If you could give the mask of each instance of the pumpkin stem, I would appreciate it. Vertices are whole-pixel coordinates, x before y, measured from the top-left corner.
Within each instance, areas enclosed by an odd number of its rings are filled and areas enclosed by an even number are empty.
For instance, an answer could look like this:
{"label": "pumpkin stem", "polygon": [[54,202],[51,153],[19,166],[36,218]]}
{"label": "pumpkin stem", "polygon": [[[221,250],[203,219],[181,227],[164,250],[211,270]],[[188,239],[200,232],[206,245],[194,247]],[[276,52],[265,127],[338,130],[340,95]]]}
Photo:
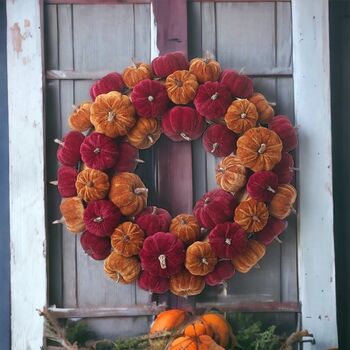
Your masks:
{"label": "pumpkin stem", "polygon": [[280,245],[281,244],[284,242],[277,236],[274,238],[276,242],[277,241]]}
{"label": "pumpkin stem", "polygon": [[72,108],[74,112],[76,111],[79,107],[74,104],[72,104]]}
{"label": "pumpkin stem", "polygon": [[226,238],[225,241],[226,244],[231,245],[232,241],[230,238]]}
{"label": "pumpkin stem", "polygon": [[155,99],[154,98],[151,94],[149,97],[148,95],[148,101],[151,102]]}
{"label": "pumpkin stem", "polygon": [[120,275],[117,271],[116,274],[116,278],[115,282],[118,283],[119,283],[121,275],[120,277]]}
{"label": "pumpkin stem", "polygon": [[258,216],[254,215],[252,218],[254,222],[255,221],[259,223],[260,223],[260,218],[259,220]]}
{"label": "pumpkin stem", "polygon": [[64,217],[61,218],[52,222],[52,224],[63,224],[65,221]]}
{"label": "pumpkin stem", "polygon": [[151,142],[152,145],[154,142],[154,140],[152,136],[151,135],[147,135],[148,140]]}
{"label": "pumpkin stem", "polygon": [[204,235],[208,233],[210,231],[206,228],[201,227],[203,228],[200,229],[201,234]]}
{"label": "pumpkin stem", "polygon": [[210,202],[210,198],[208,197],[207,196],[204,202],[204,204],[208,204]]}
{"label": "pumpkin stem", "polygon": [[240,114],[240,116],[243,120],[244,119],[247,117],[247,114],[243,112],[243,113]]}
{"label": "pumpkin stem", "polygon": [[275,194],[277,192],[270,186],[269,185],[266,189],[266,190],[271,192]]}
{"label": "pumpkin stem", "polygon": [[218,147],[219,145],[216,141],[213,145],[211,150],[210,153],[214,153]]}
{"label": "pumpkin stem", "polygon": [[204,256],[201,260],[202,263],[206,265],[210,264],[209,263],[208,261]]}
{"label": "pumpkin stem", "polygon": [[184,132],[181,132],[180,135],[183,139],[187,141],[191,141],[191,138],[187,136]]}
{"label": "pumpkin stem", "polygon": [[163,254],[162,254],[158,256],[158,261],[159,259],[161,269],[166,269],[167,267],[166,260],[166,256]]}
{"label": "pumpkin stem", "polygon": [[95,218],[92,220],[96,223],[100,223],[103,222],[104,218],[103,220],[103,217],[99,216]]}
{"label": "pumpkin stem", "polygon": [[183,86],[183,82],[181,80],[175,79],[175,83],[177,87],[182,87]]}
{"label": "pumpkin stem", "polygon": [[245,67],[243,67],[239,70],[238,74],[241,75],[242,75],[245,69]]}
{"label": "pumpkin stem", "polygon": [[54,139],[54,142],[58,144],[63,147],[64,146],[64,142],[62,140],[58,139]]}
{"label": "pumpkin stem", "polygon": [[92,181],[88,181],[86,184],[87,187],[93,187],[93,185],[94,185]]}
{"label": "pumpkin stem", "polygon": [[213,101],[217,99],[219,97],[219,93],[217,92],[216,92],[211,96],[211,100],[213,100]]}
{"label": "pumpkin stem", "polygon": [[145,161],[141,159],[137,158],[135,160],[136,163],[145,163]]}
{"label": "pumpkin stem", "polygon": [[210,61],[211,60],[215,58],[213,53],[212,53],[208,50],[206,50],[204,58],[204,61],[207,65]]}
{"label": "pumpkin stem", "polygon": [[290,167],[290,170],[291,172],[295,171],[299,171],[300,169],[301,168],[294,167]]}
{"label": "pumpkin stem", "polygon": [[98,148],[95,148],[93,152],[96,154],[99,154],[101,150],[101,149],[97,147]]}
{"label": "pumpkin stem", "polygon": [[187,221],[183,218],[181,218],[180,224],[182,225],[186,225],[187,223]]}
{"label": "pumpkin stem", "polygon": [[295,208],[293,207],[291,207],[291,211],[293,214],[297,214],[297,212]]}
{"label": "pumpkin stem", "polygon": [[113,111],[109,111],[108,116],[108,122],[112,122],[114,119],[116,115],[117,114]]}
{"label": "pumpkin stem", "polygon": [[148,189],[146,188],[142,188],[143,187],[139,188],[135,188],[134,191],[135,194],[138,195],[145,193],[148,193]]}
{"label": "pumpkin stem", "polygon": [[267,101],[270,106],[272,107],[276,107],[277,103],[276,105],[276,102]]}
{"label": "pumpkin stem", "polygon": [[134,68],[138,68],[138,64],[139,65],[137,61],[136,63],[136,59],[133,57],[131,57],[131,60]]}
{"label": "pumpkin stem", "polygon": [[220,165],[217,169],[218,172],[224,173],[225,171],[226,170],[222,167]]}
{"label": "pumpkin stem", "polygon": [[153,205],[151,214],[154,215],[156,214],[157,208],[158,207],[154,206]]}
{"label": "pumpkin stem", "polygon": [[58,181],[56,179],[55,181],[52,181],[48,182],[52,185],[58,186],[56,185],[58,185]]}
{"label": "pumpkin stem", "polygon": [[262,143],[260,146],[259,150],[258,148],[258,153],[261,154],[263,154],[266,150],[267,146],[266,148],[266,144]]}

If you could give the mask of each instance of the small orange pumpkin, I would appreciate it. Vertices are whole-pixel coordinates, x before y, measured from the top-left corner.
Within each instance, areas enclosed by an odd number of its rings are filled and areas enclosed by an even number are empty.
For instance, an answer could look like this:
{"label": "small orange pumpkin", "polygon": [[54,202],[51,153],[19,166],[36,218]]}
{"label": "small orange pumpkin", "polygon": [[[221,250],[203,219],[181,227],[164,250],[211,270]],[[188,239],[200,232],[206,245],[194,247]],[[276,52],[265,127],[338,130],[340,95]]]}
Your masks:
{"label": "small orange pumpkin", "polygon": [[184,214],[180,214],[171,220],[169,232],[175,235],[180,239],[187,245],[191,244],[196,241],[199,237],[200,233],[200,227],[197,220],[193,215]]}
{"label": "small orange pumpkin", "polygon": [[70,115],[68,119],[68,123],[70,128],[81,132],[87,131],[89,129],[93,126],[90,120],[90,110],[92,103],[90,102],[82,102],[78,107],[74,108],[73,112]]}
{"label": "small orange pumpkin", "polygon": [[204,276],[213,271],[217,262],[217,258],[211,247],[211,245],[207,242],[201,242],[197,241],[187,248],[186,254],[185,265],[189,272],[195,275]]}
{"label": "small orange pumpkin", "polygon": [[230,192],[237,192],[246,184],[247,180],[247,172],[245,167],[241,163],[240,159],[237,156],[232,155],[225,157],[217,167],[216,170],[216,181],[219,186],[224,190]]}
{"label": "small orange pumpkin", "polygon": [[266,248],[265,245],[255,240],[249,240],[249,242],[248,249],[243,253],[239,255],[238,255],[231,260],[236,270],[242,273],[246,273],[250,271],[252,267],[256,265],[261,258],[265,255]]}
{"label": "small orange pumpkin", "polygon": [[240,203],[235,210],[234,221],[240,225],[245,231],[250,232],[254,232],[261,231],[264,227],[268,221],[269,213],[266,204],[263,202],[259,202],[251,198],[248,199]]}
{"label": "small orange pumpkin", "polygon": [[254,104],[250,102],[246,99],[237,99],[229,106],[225,115],[225,121],[228,128],[237,134],[241,134],[245,132],[251,128],[255,127],[258,119],[258,113]]}
{"label": "small orange pumpkin", "polygon": [[159,333],[167,331],[172,331],[178,328],[183,325],[188,317],[188,315],[186,311],[178,309],[171,309],[162,312],[158,315],[152,324],[150,329],[150,333],[151,335],[157,333]]}
{"label": "small orange pumpkin", "polygon": [[203,290],[205,286],[205,279],[201,276],[196,276],[190,273],[188,270],[184,269],[183,271],[170,277],[170,290],[173,294],[178,296],[185,297],[192,296],[200,294]]}
{"label": "small orange pumpkin", "polygon": [[274,114],[274,110],[267,100],[266,100],[265,96],[260,93],[254,93],[252,97],[248,99],[250,102],[254,104],[257,110],[258,114],[258,121],[263,124],[268,124],[269,121],[273,118]]}
{"label": "small orange pumpkin", "polygon": [[84,220],[83,222],[84,207],[82,201],[79,197],[71,197],[69,198],[64,198],[60,205],[60,211],[62,215],[62,219],[52,222],[55,224],[61,223],[65,223],[67,230],[73,233],[80,233],[85,230]]}
{"label": "small orange pumpkin", "polygon": [[109,180],[108,175],[101,171],[89,168],[86,168],[79,173],[77,177],[76,183],[77,195],[85,201],[88,202],[92,200],[96,200],[105,198],[108,192],[109,188]]}
{"label": "small orange pumpkin", "polygon": [[180,71],[176,71],[172,74],[167,77],[165,85],[167,90],[168,95],[172,102],[176,104],[187,104],[194,100],[198,86],[197,79],[195,75],[186,70],[182,70]]}
{"label": "small orange pumpkin", "polygon": [[200,318],[199,318],[187,324],[184,330],[184,335],[187,336],[192,337],[196,337],[202,335],[207,335],[213,338],[214,333],[212,329],[208,323],[204,320]]}
{"label": "small orange pumpkin", "polygon": [[269,208],[271,215],[274,217],[282,220],[289,216],[293,210],[293,204],[295,203],[297,196],[297,191],[292,185],[288,184],[284,184],[279,186],[276,193],[273,197],[270,203]]}
{"label": "small orange pumpkin", "polygon": [[146,79],[152,79],[152,71],[151,66],[145,63],[135,62],[133,60],[133,65],[128,67],[123,71],[122,76],[124,82],[127,87],[131,89],[139,82]]}
{"label": "small orange pumpkin", "polygon": [[190,61],[190,66],[189,70],[191,74],[192,73],[196,76],[199,83],[203,83],[207,81],[213,81],[213,82],[218,80],[221,72],[221,68],[220,63],[215,60],[211,58],[207,55],[209,57],[203,58],[195,58]]}
{"label": "small orange pumpkin", "polygon": [[168,349],[171,350],[225,350],[225,349],[216,343],[210,336],[206,335],[201,335],[197,337],[193,337],[185,336],[179,337],[174,340],[173,340]]}
{"label": "small orange pumpkin", "polygon": [[141,212],[145,208],[147,204],[148,190],[145,186],[141,180],[138,175],[131,173],[126,172],[122,172],[112,177],[110,190],[109,194],[109,198],[120,210],[123,215],[128,216],[134,216]]}
{"label": "small orange pumpkin", "polygon": [[137,122],[127,135],[128,141],[133,147],[140,149],[146,149],[154,145],[159,138],[161,134],[161,130],[159,121],[155,118],[144,118],[140,117]]}

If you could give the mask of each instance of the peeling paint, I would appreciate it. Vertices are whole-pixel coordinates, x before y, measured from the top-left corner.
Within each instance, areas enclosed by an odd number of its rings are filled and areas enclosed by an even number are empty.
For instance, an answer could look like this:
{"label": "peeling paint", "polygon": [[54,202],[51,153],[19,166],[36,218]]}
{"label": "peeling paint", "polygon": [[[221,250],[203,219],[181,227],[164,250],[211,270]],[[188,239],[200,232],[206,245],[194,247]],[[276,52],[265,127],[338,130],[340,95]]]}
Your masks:
{"label": "peeling paint", "polygon": [[13,49],[17,54],[17,58],[19,57],[19,53],[22,52],[22,44],[23,38],[21,32],[21,30],[18,23],[16,22],[11,28],[10,26],[11,33],[11,37],[12,41]]}

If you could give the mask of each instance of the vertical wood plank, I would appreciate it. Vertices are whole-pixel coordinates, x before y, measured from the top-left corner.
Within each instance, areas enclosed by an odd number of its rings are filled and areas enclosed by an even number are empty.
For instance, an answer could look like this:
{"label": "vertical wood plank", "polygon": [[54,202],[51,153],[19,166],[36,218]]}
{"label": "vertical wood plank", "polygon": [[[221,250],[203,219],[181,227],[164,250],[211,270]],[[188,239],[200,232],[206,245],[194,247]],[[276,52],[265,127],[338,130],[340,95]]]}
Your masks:
{"label": "vertical wood plank", "polygon": [[292,26],[291,19],[292,21],[291,12],[291,3],[282,3],[280,2],[275,4],[276,8],[276,51],[277,55],[276,64],[277,67],[292,67],[292,47],[291,24]]}

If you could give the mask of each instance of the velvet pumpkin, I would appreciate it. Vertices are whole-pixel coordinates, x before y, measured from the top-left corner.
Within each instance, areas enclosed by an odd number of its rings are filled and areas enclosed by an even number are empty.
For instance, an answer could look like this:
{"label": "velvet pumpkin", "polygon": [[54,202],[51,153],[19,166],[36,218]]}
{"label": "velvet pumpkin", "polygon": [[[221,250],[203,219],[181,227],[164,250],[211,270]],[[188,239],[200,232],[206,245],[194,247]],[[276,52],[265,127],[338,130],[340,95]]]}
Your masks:
{"label": "velvet pumpkin", "polygon": [[116,91],[111,91],[111,92],[97,96],[95,101],[91,107],[91,121],[94,126],[96,131],[105,135],[113,138],[126,135],[136,122],[135,114],[135,110],[128,97]]}
{"label": "velvet pumpkin", "polygon": [[218,82],[207,82],[199,86],[196,96],[194,100],[194,104],[198,112],[206,118],[206,119],[214,121],[225,115],[226,112],[232,101],[231,95],[229,91],[225,86]]}
{"label": "velvet pumpkin", "polygon": [[281,159],[282,143],[278,135],[273,131],[263,127],[251,128],[237,140],[237,155],[240,159],[242,164],[255,172],[265,170],[267,171],[272,169]]}
{"label": "velvet pumpkin", "polygon": [[57,181],[53,181],[52,184],[57,184],[59,193],[63,198],[72,197],[77,195],[75,184],[77,178],[78,172],[75,168],[66,166],[62,166],[58,168],[57,173]]}
{"label": "velvet pumpkin", "polygon": [[164,134],[168,137],[173,141],[190,141],[198,139],[202,134],[205,128],[205,121],[203,117],[194,109],[190,107],[186,106],[177,106],[170,109],[162,118],[162,126]]}
{"label": "velvet pumpkin", "polygon": [[194,243],[187,248],[186,253],[185,265],[187,269],[191,274],[200,276],[204,276],[213,271],[217,262],[217,258],[211,246],[208,242],[198,242],[200,241]]}
{"label": "velvet pumpkin", "polygon": [[140,276],[138,280],[138,286],[143,289],[152,293],[162,294],[167,292],[169,289],[169,279],[167,278],[155,276],[151,275],[150,273],[146,271],[142,271]]}
{"label": "velvet pumpkin", "polygon": [[203,276],[196,276],[190,273],[188,270],[185,269],[180,272],[170,277],[170,290],[173,294],[181,297],[185,297],[198,295],[204,290],[205,286],[205,282]]}
{"label": "velvet pumpkin", "polygon": [[238,134],[242,134],[251,128],[255,127],[258,119],[258,114],[255,105],[246,99],[240,99],[233,101],[231,105],[229,106],[225,115],[225,121],[228,128],[234,132]]}
{"label": "velvet pumpkin", "polygon": [[151,207],[147,207],[139,214],[135,218],[135,223],[138,224],[141,229],[145,232],[146,236],[150,236],[158,232],[168,232],[169,226],[171,221],[171,217],[170,213],[166,210],[161,208],[157,208],[155,205]]}
{"label": "velvet pumpkin", "polygon": [[294,160],[291,154],[284,152],[283,151],[281,161],[273,168],[273,172],[278,176],[278,183],[281,184],[286,184],[292,182],[294,178]]}
{"label": "velvet pumpkin", "polygon": [[150,328],[150,335],[157,334],[168,331],[172,331],[176,330],[186,322],[188,315],[186,311],[179,309],[171,309],[162,312],[157,315],[155,319]]}
{"label": "velvet pumpkin", "polygon": [[297,191],[292,185],[288,184],[284,184],[279,186],[276,193],[272,199],[269,206],[269,210],[272,216],[278,219],[282,220],[289,216],[293,209],[293,204],[295,203],[297,196]]}
{"label": "velvet pumpkin", "polygon": [[93,169],[102,170],[102,171],[113,167],[116,163],[119,154],[118,150],[117,145],[114,139],[99,133],[95,132],[85,138],[83,142],[80,147],[81,157],[86,166]]}
{"label": "velvet pumpkin", "polygon": [[109,179],[107,175],[103,171],[88,168],[83,170],[78,174],[76,182],[76,187],[78,196],[87,202],[91,201],[105,198],[108,192],[109,188]]}
{"label": "velvet pumpkin", "polygon": [[60,211],[62,215],[62,219],[53,222],[54,224],[59,223],[65,223],[67,230],[73,233],[79,233],[85,230],[85,227],[83,219],[84,207],[82,202],[79,197],[69,197],[71,198],[66,198],[61,201],[60,207]]}
{"label": "velvet pumpkin", "polygon": [[247,249],[248,243],[247,233],[235,222],[226,222],[221,224],[217,224],[211,231],[209,235],[209,242],[212,249],[216,256],[220,258],[230,259],[237,255],[241,254]]}
{"label": "velvet pumpkin", "polygon": [[184,214],[180,214],[171,220],[169,231],[171,233],[178,237],[185,245],[193,244],[191,243],[195,242],[199,238],[200,234],[200,227],[197,220],[193,215]]}
{"label": "velvet pumpkin", "polygon": [[183,105],[190,103],[195,98],[196,92],[198,88],[198,84],[196,76],[185,70],[177,71],[167,77],[165,84],[169,98],[173,103]]}
{"label": "velvet pumpkin", "polygon": [[257,201],[264,202],[270,202],[277,190],[278,186],[278,176],[274,172],[270,171],[261,171],[257,172],[250,176],[246,186],[249,196]]}
{"label": "velvet pumpkin", "polygon": [[57,150],[57,157],[58,161],[64,165],[69,166],[76,166],[81,159],[80,152],[80,146],[84,140],[84,136],[81,132],[75,131],[69,131],[63,138],[63,140],[56,139],[54,140],[59,146]]}
{"label": "velvet pumpkin", "polygon": [[114,91],[122,92],[125,88],[125,85],[121,75],[119,73],[113,72],[112,72],[103,77],[92,85],[90,89],[90,95],[93,101],[94,100],[95,100],[98,95],[109,93],[109,92]]}
{"label": "velvet pumpkin", "polygon": [[[211,337],[213,336],[213,332],[210,326],[203,320],[199,318],[191,322],[186,325],[184,329],[184,336],[193,337],[197,337],[201,335],[207,335]],[[230,264],[231,266],[232,268],[232,264]]]}
{"label": "velvet pumpkin", "polygon": [[251,198],[247,199],[239,204],[235,210],[234,217],[234,221],[242,227],[245,231],[250,232],[256,232],[262,230],[266,224],[269,216],[269,213],[266,204],[262,202],[259,202]]}
{"label": "velvet pumpkin", "polygon": [[221,72],[221,68],[220,63],[213,59],[209,57],[205,57],[207,58],[195,58],[190,61],[190,64],[189,71],[197,77],[199,83],[204,83],[209,81],[214,82],[218,80]]}
{"label": "velvet pumpkin", "polygon": [[121,214],[118,208],[111,202],[107,200],[97,200],[89,202],[84,212],[84,222],[86,227],[89,232],[97,236],[103,237],[111,235],[116,227],[118,226],[121,220]]}
{"label": "velvet pumpkin", "polygon": [[246,183],[247,179],[247,172],[245,167],[241,163],[239,158],[233,155],[229,155],[222,160],[219,164],[216,169],[216,181],[219,187],[224,190],[230,192],[236,192],[240,190]]}
{"label": "velvet pumpkin", "polygon": [[195,205],[193,212],[201,227],[208,229],[212,229],[216,225],[228,221],[232,218],[232,214],[237,205],[237,201],[233,195],[227,192],[220,189],[215,189],[208,192],[200,199],[199,199]]}
{"label": "velvet pumpkin", "polygon": [[188,70],[189,66],[189,62],[185,55],[181,52],[171,52],[160,56],[153,59],[152,63],[152,67],[153,71],[157,77],[161,78],[165,78],[176,71],[181,70]]}
{"label": "velvet pumpkin", "polygon": [[127,142],[120,142],[118,145],[119,154],[115,165],[113,169],[115,173],[116,172],[134,172],[138,164],[143,163],[145,162],[139,158],[139,153],[138,149],[131,145]]}
{"label": "velvet pumpkin", "polygon": [[263,124],[266,124],[273,118],[274,114],[274,110],[267,100],[266,100],[265,96],[260,93],[254,93],[252,97],[249,98],[249,101],[254,104],[257,110],[258,114],[258,121]]}
{"label": "velvet pumpkin", "polygon": [[210,336],[206,335],[200,335],[196,337],[182,336],[177,338],[172,341],[168,349],[171,350],[224,350],[224,348],[218,345]]}
{"label": "velvet pumpkin", "polygon": [[131,94],[131,99],[134,106],[138,115],[145,118],[155,118],[161,116],[167,109],[170,101],[167,94],[166,87],[161,83],[157,81],[148,79],[140,81],[138,84],[136,84]]}
{"label": "velvet pumpkin", "polygon": [[227,69],[221,73],[219,81],[229,89],[232,95],[237,98],[241,98],[245,99],[251,97],[253,94],[253,81],[249,77],[234,70]]}
{"label": "velvet pumpkin", "polygon": [[227,280],[231,279],[234,275],[235,273],[235,269],[230,261],[224,260],[222,260],[217,263],[214,270],[212,272],[205,276],[205,281],[207,285],[212,286],[216,286],[223,283]]}
{"label": "velvet pumpkin", "polygon": [[123,70],[122,77],[124,82],[127,87],[131,89],[139,82],[146,79],[152,79],[152,71],[151,66],[145,63],[135,62],[133,62],[133,65],[128,67]]}
{"label": "velvet pumpkin", "polygon": [[133,146],[139,149],[146,149],[152,147],[156,142],[159,138],[161,134],[160,124],[156,118],[139,118],[133,128],[128,132],[127,137],[129,143]]}
{"label": "velvet pumpkin", "polygon": [[92,127],[93,126],[90,120],[90,114],[91,102],[82,102],[79,106],[75,107],[73,111],[70,115],[68,119],[68,123],[70,128],[74,130],[82,132],[86,131]]}
{"label": "velvet pumpkin", "polygon": [[163,277],[168,277],[181,271],[185,256],[184,247],[182,241],[170,233],[159,232],[146,238],[139,254],[143,269],[146,270],[153,275]]}
{"label": "velvet pumpkin", "polygon": [[110,255],[111,251],[111,243],[109,237],[99,237],[93,234],[86,230],[80,237],[80,242],[83,249],[85,253],[95,260],[104,260]]}
{"label": "velvet pumpkin", "polygon": [[272,130],[279,136],[282,141],[283,147],[283,152],[289,152],[297,148],[298,144],[298,140],[296,130],[291,123],[290,119],[286,116],[282,115],[278,115],[273,117],[271,121],[269,122],[268,127]]}
{"label": "velvet pumpkin", "polygon": [[282,220],[274,218],[275,217],[270,217],[265,227],[260,231],[255,233],[255,239],[260,242],[267,246],[273,242],[286,228],[288,226],[287,223]]}
{"label": "velvet pumpkin", "polygon": [[215,124],[208,127],[204,133],[202,138],[203,146],[206,151],[211,153],[214,157],[224,157],[229,155],[236,150],[237,136],[230,130],[226,126],[218,124]]}
{"label": "velvet pumpkin", "polygon": [[111,186],[109,194],[109,198],[120,210],[123,215],[128,216],[134,216],[141,212],[145,207],[147,203],[148,190],[138,176],[138,175],[131,173],[123,172],[113,176],[111,180]]}

